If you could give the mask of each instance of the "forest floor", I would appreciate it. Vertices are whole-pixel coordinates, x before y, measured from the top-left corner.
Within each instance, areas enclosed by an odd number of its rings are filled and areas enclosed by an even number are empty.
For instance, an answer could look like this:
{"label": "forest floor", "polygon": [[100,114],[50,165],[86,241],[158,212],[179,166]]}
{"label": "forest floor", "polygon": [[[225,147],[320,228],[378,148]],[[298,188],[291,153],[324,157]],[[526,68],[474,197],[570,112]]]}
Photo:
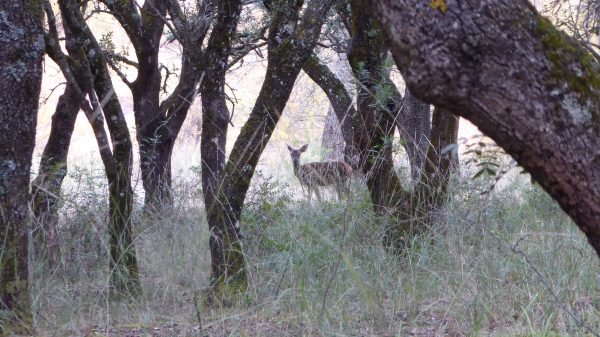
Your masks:
{"label": "forest floor", "polygon": [[178,183],[175,187],[177,199],[173,209],[150,219],[139,212],[135,214],[136,246],[142,278],[143,296],[135,303],[113,303],[107,300],[106,208],[101,173],[78,171],[75,186],[65,193],[60,230],[63,260],[59,268],[50,270],[36,258],[33,271],[36,322],[41,336],[425,336],[581,336],[600,331],[599,265],[595,254],[572,222],[547,195],[524,176],[515,174],[506,177],[490,192],[490,179],[457,178],[452,184],[451,199],[435,226],[423,237],[415,238],[411,249],[402,259],[387,253],[381,244],[384,231],[390,220],[373,215],[364,186],[357,183],[350,201],[335,201],[331,193],[327,202],[310,205],[292,191],[296,181],[284,182],[260,174],[253,184],[242,221],[250,282],[248,292],[232,307],[211,307],[203,305],[199,294],[206,289],[210,267],[207,229],[197,182]]}

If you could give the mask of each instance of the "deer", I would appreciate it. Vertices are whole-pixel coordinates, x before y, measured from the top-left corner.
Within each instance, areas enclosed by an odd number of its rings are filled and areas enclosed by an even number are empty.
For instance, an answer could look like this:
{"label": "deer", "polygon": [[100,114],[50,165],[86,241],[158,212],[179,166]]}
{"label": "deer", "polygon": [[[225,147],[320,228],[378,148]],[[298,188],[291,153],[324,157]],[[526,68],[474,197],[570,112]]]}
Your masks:
{"label": "deer", "polygon": [[300,156],[308,149],[308,144],[304,144],[300,149],[295,149],[287,145],[289,151],[292,159],[294,173],[303,187],[307,187],[308,191],[308,202],[310,205],[312,191],[314,191],[320,204],[321,202],[321,196],[318,187],[323,186],[335,185],[338,198],[340,201],[344,192],[348,196],[350,192],[349,183],[353,171],[350,165],[343,161],[312,162],[304,164],[300,164]]}

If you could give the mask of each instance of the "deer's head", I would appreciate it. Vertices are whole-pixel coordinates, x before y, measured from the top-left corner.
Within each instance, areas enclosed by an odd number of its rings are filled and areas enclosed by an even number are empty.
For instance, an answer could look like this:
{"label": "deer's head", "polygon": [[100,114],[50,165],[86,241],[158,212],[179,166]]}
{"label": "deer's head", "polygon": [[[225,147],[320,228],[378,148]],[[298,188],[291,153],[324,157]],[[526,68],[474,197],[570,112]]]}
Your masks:
{"label": "deer's head", "polygon": [[291,157],[294,164],[298,163],[299,165],[299,162],[301,154],[307,150],[308,144],[306,144],[301,147],[302,148],[296,149],[295,149],[287,145],[287,147],[290,152]]}

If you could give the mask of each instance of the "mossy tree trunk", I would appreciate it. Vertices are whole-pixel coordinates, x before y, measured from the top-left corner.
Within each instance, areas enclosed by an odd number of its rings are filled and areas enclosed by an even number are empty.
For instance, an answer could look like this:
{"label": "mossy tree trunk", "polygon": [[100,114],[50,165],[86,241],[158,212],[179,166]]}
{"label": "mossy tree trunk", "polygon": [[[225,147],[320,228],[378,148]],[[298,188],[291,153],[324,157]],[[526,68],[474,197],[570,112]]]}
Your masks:
{"label": "mossy tree trunk", "polygon": [[379,214],[397,214],[408,197],[394,169],[392,154],[392,142],[399,107],[396,101],[399,95],[394,85],[386,76],[385,61],[387,57],[387,48],[383,42],[383,35],[379,28],[369,15],[365,4],[358,0],[350,1],[352,14],[351,49],[348,57],[353,71],[358,82],[357,95],[357,114],[352,118],[357,130],[363,127],[364,133],[355,135],[355,140],[362,156],[362,169],[367,178],[367,184],[375,212]]}
{"label": "mossy tree trunk", "polygon": [[28,256],[28,228],[30,171],[35,140],[38,105],[42,76],[42,61],[44,52],[43,25],[43,13],[41,3],[35,1],[9,0],[1,3],[0,38],[5,47],[0,48],[0,124],[2,130],[0,134],[0,335],[6,335],[30,333],[33,327],[29,289]]}
{"label": "mossy tree trunk", "polygon": [[226,301],[236,294],[245,291],[247,284],[247,276],[239,220],[248,188],[260,156],[269,140],[290,96],[295,81],[303,64],[312,52],[320,34],[322,24],[333,1],[312,0],[308,2],[301,18],[300,17],[303,1],[291,1],[284,0],[266,3],[271,13],[272,19],[268,37],[268,62],[266,75],[253,109],[234,145],[220,180],[213,207],[209,208],[207,216],[211,232],[211,253],[212,269],[211,284],[215,300]]}
{"label": "mossy tree trunk", "polygon": [[373,2],[375,14],[384,27],[395,60],[413,94],[424,101],[455,112],[468,119],[512,156],[559,204],[585,234],[593,248],[600,254],[600,179],[598,148],[600,144],[600,85],[599,66],[580,44],[557,29],[525,1],[509,0],[485,1],[481,0],[447,1],[437,7],[418,0],[379,0]]}
{"label": "mossy tree trunk", "polygon": [[[72,0],[58,0],[63,21],[73,35],[73,50],[76,54],[66,57],[59,48],[54,16],[50,5],[46,1],[45,6],[51,32],[45,37],[49,47],[48,53],[60,67],[67,80],[74,88],[80,103],[94,131],[105,170],[108,184],[109,218],[108,230],[110,239],[109,244],[110,257],[109,264],[111,295],[116,297],[134,295],[139,295],[141,291],[137,261],[132,234],[131,214],[133,203],[133,191],[131,185],[132,157],[132,145],[127,124],[111,79],[106,59],[98,43],[86,23],[77,3]],[[74,73],[84,76],[86,85],[82,88],[77,82]],[[110,135],[110,140],[104,129],[105,119]],[[89,97],[90,105],[85,96]]]}
{"label": "mossy tree trunk", "polygon": [[[218,15],[204,54],[204,75],[200,87],[202,103],[201,165],[202,185],[205,209],[209,210],[213,208],[213,204],[220,177],[224,169],[226,158],[226,142],[228,126],[230,122],[230,114],[226,103],[225,84],[226,67],[231,53],[232,42],[242,8],[242,2],[238,0],[229,0],[219,2],[217,10]],[[211,251],[216,244],[211,236]],[[213,273],[216,266],[213,265]]]}

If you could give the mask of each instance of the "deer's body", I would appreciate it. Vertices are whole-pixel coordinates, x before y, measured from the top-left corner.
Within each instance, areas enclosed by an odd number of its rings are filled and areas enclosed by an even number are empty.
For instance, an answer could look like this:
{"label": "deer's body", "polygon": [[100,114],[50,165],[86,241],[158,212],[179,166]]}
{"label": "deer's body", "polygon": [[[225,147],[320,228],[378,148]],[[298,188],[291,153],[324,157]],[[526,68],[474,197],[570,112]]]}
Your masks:
{"label": "deer's body", "polygon": [[306,150],[308,145],[304,145],[301,149],[296,150],[288,146],[292,160],[294,169],[294,173],[301,183],[301,185],[307,187],[308,191],[308,200],[310,204],[312,192],[314,191],[320,203],[321,200],[320,192],[318,188],[324,186],[335,185],[339,200],[344,193],[349,194],[349,184],[352,173],[352,168],[346,163],[342,161],[314,162],[304,164],[300,164],[300,155]]}

